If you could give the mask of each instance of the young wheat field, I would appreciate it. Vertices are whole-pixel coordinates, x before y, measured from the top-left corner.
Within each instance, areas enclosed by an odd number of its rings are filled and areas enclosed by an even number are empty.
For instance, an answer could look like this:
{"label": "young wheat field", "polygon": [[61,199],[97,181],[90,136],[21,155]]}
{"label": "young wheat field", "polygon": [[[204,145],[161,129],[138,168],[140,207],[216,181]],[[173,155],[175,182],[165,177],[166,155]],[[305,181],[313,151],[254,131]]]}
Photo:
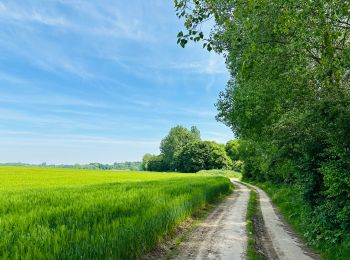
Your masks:
{"label": "young wheat field", "polygon": [[153,248],[165,234],[169,232],[180,222],[207,203],[224,194],[228,194],[232,188],[229,179],[222,177],[187,174],[135,172],[127,171],[103,171],[68,169],[60,169],[21,167],[0,167],[0,259],[7,259],[113,259],[135,259]]}

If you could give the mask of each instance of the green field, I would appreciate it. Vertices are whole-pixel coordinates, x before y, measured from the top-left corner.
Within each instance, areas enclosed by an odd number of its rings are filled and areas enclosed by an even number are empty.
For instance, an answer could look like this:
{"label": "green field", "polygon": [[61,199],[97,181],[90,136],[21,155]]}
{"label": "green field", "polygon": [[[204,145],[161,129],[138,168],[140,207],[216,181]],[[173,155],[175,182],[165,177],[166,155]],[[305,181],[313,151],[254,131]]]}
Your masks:
{"label": "green field", "polygon": [[124,171],[104,171],[15,167],[0,167],[0,258],[16,259],[75,259],[79,258],[90,259],[134,259],[153,248],[165,234],[170,232],[175,226],[207,203],[222,195],[230,192],[232,188],[228,179],[220,176],[209,176],[190,174],[151,173]]}

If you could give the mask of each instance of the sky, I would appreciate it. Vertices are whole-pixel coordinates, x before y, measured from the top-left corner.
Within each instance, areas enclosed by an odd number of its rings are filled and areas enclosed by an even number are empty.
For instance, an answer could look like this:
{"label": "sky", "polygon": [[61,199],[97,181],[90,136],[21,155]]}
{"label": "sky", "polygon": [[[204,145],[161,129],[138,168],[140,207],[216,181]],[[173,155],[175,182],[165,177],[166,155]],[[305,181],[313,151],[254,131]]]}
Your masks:
{"label": "sky", "polygon": [[0,162],[51,163],[87,163],[92,162],[109,163],[127,161],[140,161],[144,153],[159,153],[159,143],[173,126],[180,125],[187,127],[195,125],[199,128],[203,139],[224,143],[234,137],[230,129],[215,120],[216,110],[214,106],[220,91],[224,90],[229,74],[225,66],[223,57],[206,51],[198,44],[191,44],[184,49],[176,44],[176,35],[182,28],[182,24],[175,14],[172,0],[121,0],[117,1],[53,0],[0,0]]}

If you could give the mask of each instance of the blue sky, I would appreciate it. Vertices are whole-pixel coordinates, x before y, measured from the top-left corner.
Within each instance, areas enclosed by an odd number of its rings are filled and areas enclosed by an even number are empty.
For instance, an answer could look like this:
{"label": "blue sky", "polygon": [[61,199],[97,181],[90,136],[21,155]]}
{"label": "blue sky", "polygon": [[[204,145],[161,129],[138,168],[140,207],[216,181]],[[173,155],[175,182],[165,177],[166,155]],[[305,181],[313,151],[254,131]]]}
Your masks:
{"label": "blue sky", "polygon": [[216,111],[214,105],[229,76],[222,57],[205,51],[200,45],[191,44],[184,49],[176,44],[176,36],[182,25],[175,15],[172,0],[86,1],[82,0],[30,1],[0,0],[0,162],[59,163],[79,163],[96,162],[109,163],[117,161],[140,160],[145,152],[158,153],[159,142],[173,126],[180,124],[189,127],[196,124],[201,131],[203,139],[225,142],[234,137],[229,129],[214,119]]}

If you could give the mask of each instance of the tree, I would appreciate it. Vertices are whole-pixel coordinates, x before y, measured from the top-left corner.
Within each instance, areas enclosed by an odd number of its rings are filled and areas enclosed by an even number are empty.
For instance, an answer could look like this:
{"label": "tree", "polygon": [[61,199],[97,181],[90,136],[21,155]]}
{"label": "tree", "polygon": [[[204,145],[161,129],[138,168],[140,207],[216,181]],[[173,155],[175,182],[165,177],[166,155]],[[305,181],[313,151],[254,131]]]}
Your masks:
{"label": "tree", "polygon": [[196,142],[188,143],[184,148],[180,154],[178,158],[178,162],[179,170],[183,172],[197,172],[201,170],[218,169],[225,169],[230,168],[232,162],[226,154],[224,146],[210,141],[198,141]]}
{"label": "tree", "polygon": [[234,139],[227,142],[225,148],[227,154],[231,159],[232,161],[236,161],[240,159],[239,154],[239,139]]}
{"label": "tree", "polygon": [[[249,0],[175,0],[177,15],[184,20],[185,31],[178,34],[178,43],[184,48],[189,40],[202,41],[205,48],[223,54],[231,74],[231,78],[216,104],[218,111],[217,119],[231,128],[242,142],[240,157],[244,160],[244,177],[256,180],[271,180],[275,182],[296,183],[302,188],[305,200],[314,210],[314,219],[322,218],[313,232],[319,237],[317,232],[336,234],[348,233],[350,229],[350,176],[350,24],[350,1],[330,0],[305,1],[301,0]],[[205,35],[202,24],[211,19],[213,25],[209,34]],[[330,240],[337,241],[339,234]]]}
{"label": "tree", "polygon": [[208,158],[206,169],[228,169],[232,166],[232,162],[230,158],[227,155],[225,149],[225,145],[216,143],[217,142],[209,141],[205,141],[210,148],[210,152]]}
{"label": "tree", "polygon": [[176,126],[170,130],[169,134],[162,140],[160,148],[162,154],[158,155],[145,154],[143,158],[142,166],[144,170],[153,171],[169,171],[192,172],[208,169],[228,169],[232,167],[232,160],[227,156],[224,145],[209,141],[201,141],[200,136],[200,131],[194,126],[189,130],[181,126]]}
{"label": "tree", "polygon": [[196,136],[198,139],[199,141],[201,137],[200,138],[200,133],[199,129],[195,126],[192,126],[191,129],[191,133],[195,134],[193,135]]}
{"label": "tree", "polygon": [[143,156],[142,165],[142,169],[146,171],[147,169],[148,171],[148,166],[149,162],[154,156],[154,155],[147,153]]}
{"label": "tree", "polygon": [[164,163],[164,160],[162,155],[152,155],[148,162],[147,169],[149,171],[157,171],[155,172],[167,171],[167,169]]}
{"label": "tree", "polygon": [[196,172],[203,169],[206,169],[206,165],[209,153],[210,153],[210,147],[206,146],[204,142],[198,141],[196,142],[188,143],[184,148],[179,155],[178,160],[178,168],[180,172]]}
{"label": "tree", "polygon": [[192,127],[191,131],[190,131],[184,127],[180,126],[176,126],[170,130],[169,134],[161,141],[160,150],[163,157],[163,161],[166,169],[169,171],[177,171],[177,159],[182,150],[186,144],[201,140],[200,139],[199,132],[196,127]]}

